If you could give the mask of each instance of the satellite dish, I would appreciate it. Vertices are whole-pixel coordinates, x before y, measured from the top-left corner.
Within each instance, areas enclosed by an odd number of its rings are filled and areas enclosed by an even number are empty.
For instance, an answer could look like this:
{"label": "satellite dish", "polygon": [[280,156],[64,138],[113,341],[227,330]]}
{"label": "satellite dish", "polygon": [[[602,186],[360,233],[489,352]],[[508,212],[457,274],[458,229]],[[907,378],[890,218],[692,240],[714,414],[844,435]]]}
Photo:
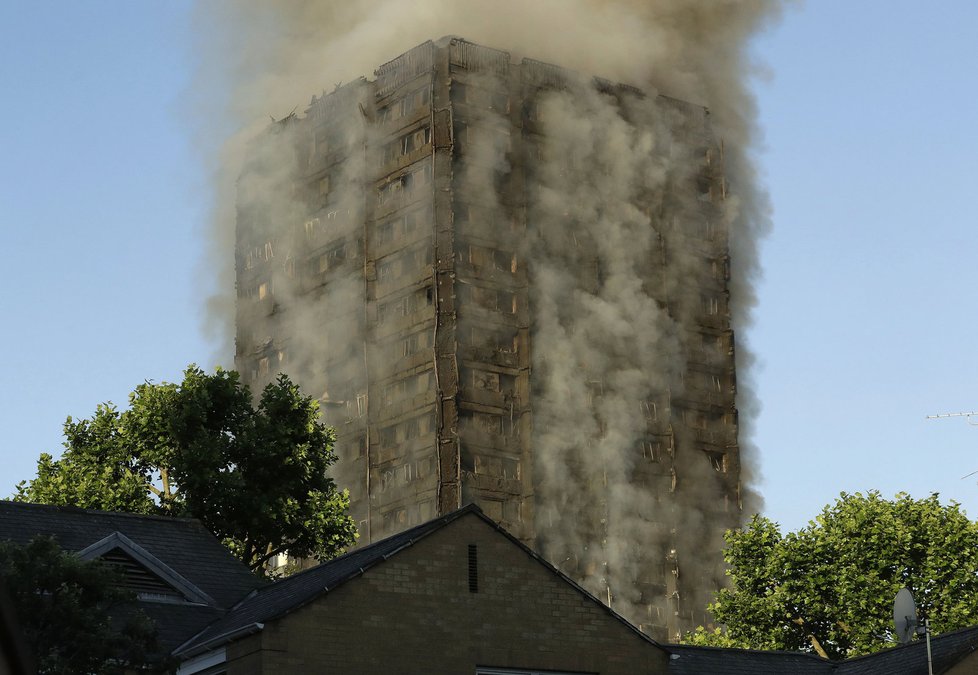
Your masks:
{"label": "satellite dish", "polygon": [[917,618],[915,602],[911,593],[907,588],[901,588],[895,598],[893,611],[895,632],[901,644],[909,643],[917,627]]}

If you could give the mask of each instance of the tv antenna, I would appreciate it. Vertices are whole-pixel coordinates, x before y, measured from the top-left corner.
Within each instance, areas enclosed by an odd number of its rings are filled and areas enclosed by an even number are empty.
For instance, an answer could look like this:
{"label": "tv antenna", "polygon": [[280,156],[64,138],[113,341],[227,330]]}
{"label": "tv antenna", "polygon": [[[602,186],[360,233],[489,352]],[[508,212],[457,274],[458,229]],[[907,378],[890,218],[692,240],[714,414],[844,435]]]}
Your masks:
{"label": "tv antenna", "polygon": [[901,588],[896,595],[893,612],[895,632],[900,644],[908,644],[911,640],[914,633],[925,635],[927,651],[928,675],[933,675],[932,656],[929,625],[929,619],[925,619],[924,625],[920,626],[912,593],[906,588]]}
{"label": "tv antenna", "polygon": [[942,419],[958,417],[963,417],[970,426],[978,426],[978,419],[972,422],[972,418],[978,418],[978,411],[970,411],[968,412],[940,413],[941,414],[930,415],[926,416],[926,419]]}

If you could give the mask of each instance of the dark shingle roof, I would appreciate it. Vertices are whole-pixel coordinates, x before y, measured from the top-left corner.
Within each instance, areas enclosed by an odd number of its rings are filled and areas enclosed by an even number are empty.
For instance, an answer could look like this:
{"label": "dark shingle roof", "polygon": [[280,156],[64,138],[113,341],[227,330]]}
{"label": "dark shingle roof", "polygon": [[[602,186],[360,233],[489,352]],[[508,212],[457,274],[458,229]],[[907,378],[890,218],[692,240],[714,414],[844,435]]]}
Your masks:
{"label": "dark shingle roof", "polygon": [[52,535],[63,549],[77,552],[117,532],[123,534],[216,601],[219,607],[227,608],[264,583],[239,561],[197,520],[98,511],[62,506],[51,506],[5,501],[0,501],[0,539],[25,544],[38,535]]}
{"label": "dark shingle roof", "polygon": [[683,645],[664,645],[671,655],[668,672],[680,675],[781,675],[787,673],[802,675],[833,675],[833,663],[811,654],[789,652],[763,651]]}
{"label": "dark shingle roof", "polygon": [[477,506],[469,505],[443,517],[435,519],[400,533],[274,583],[256,592],[178,650],[177,654],[189,655],[229,636],[242,634],[257,624],[282,616],[299,608],[323,594],[334,589],[406,547],[468,513],[481,513]]}
{"label": "dark shingle roof", "polygon": [[[878,675],[893,673],[904,675],[928,675],[926,643],[925,639],[918,639],[906,645],[896,647],[869,655],[852,659],[840,664],[836,671],[836,675]],[[933,672],[937,675],[943,673],[978,648],[978,626],[961,629],[930,638],[933,660]]]}
{"label": "dark shingle roof", "polygon": [[[670,661],[670,672],[679,675],[773,675],[787,673],[801,675],[928,675],[926,645],[924,640],[918,640],[909,644],[840,662],[827,661],[811,654],[787,652],[775,652],[680,645],[666,645],[667,650],[674,656]],[[932,637],[931,642],[935,675],[944,673],[978,648],[978,627],[971,627]]]}

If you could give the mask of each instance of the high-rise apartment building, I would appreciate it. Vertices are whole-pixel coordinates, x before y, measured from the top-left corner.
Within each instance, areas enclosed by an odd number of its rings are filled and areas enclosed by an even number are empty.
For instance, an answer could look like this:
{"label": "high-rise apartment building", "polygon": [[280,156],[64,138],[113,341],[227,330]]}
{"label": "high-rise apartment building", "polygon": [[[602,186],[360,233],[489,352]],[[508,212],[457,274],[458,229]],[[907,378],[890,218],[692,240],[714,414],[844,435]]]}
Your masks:
{"label": "high-rise apartment building", "polygon": [[336,483],[349,489],[362,543],[374,541],[471,501],[631,620],[661,639],[708,620],[704,608],[721,579],[720,534],[739,520],[739,466],[733,347],[728,307],[727,208],[720,146],[711,136],[705,108],[526,59],[514,64],[510,54],[453,38],[424,43],[377,69],[373,80],[359,79],[313,99],[305,114],[278,121],[253,143],[238,186],[236,367],[255,390],[283,371],[320,398],[327,421],[337,430]]}

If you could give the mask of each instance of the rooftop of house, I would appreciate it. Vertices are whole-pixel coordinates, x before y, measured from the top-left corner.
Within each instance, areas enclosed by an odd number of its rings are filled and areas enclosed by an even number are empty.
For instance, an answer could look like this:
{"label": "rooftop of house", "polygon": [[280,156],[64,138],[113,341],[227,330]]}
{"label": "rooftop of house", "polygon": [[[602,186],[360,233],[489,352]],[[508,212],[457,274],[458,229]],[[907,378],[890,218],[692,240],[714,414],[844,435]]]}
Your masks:
{"label": "rooftop of house", "polygon": [[274,583],[253,593],[223,617],[176,650],[177,655],[187,656],[205,651],[233,637],[237,637],[259,630],[261,624],[296,610],[320,596],[361,575],[371,568],[387,560],[400,551],[414,545],[429,535],[464,516],[471,514],[488,524],[536,561],[546,567],[621,622],[624,626],[652,644],[656,643],[510,534],[482,512],[476,504],[470,504],[455,511],[341,556],[333,560]]}
{"label": "rooftop of house", "polygon": [[[666,645],[666,649],[671,653],[670,672],[680,675],[703,675],[722,672],[731,675],[775,675],[788,672],[800,675],[891,675],[895,673],[902,675],[927,675],[928,671],[926,642],[921,638],[910,643],[871,654],[842,661],[828,661],[812,654],[678,645]],[[978,626],[961,629],[932,637],[931,646],[934,673],[943,673],[978,649]]]}
{"label": "rooftop of house", "polygon": [[156,622],[160,647],[169,651],[216,619],[243,597],[266,583],[232,555],[198,520],[100,511],[64,506],[54,506],[5,501],[0,501],[0,540],[23,544],[40,535],[53,537],[63,549],[80,555],[84,558],[100,558],[116,564],[123,570],[127,588],[136,592],[141,609]]}

